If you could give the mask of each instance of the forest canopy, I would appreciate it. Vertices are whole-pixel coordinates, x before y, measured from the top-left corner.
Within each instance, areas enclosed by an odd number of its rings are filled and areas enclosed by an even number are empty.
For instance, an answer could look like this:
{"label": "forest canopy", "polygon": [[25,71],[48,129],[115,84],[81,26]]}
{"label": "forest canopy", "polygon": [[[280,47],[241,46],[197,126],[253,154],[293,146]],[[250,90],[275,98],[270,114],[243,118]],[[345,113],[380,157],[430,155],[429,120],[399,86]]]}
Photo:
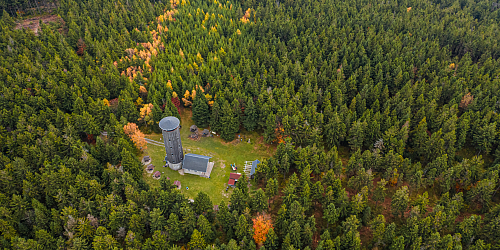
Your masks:
{"label": "forest canopy", "polygon": [[[500,160],[500,3],[489,0],[462,1],[420,0],[393,1],[279,0],[218,1],[184,0],[88,0],[32,1],[0,1],[0,225],[0,249],[217,249],[225,250],[288,249],[500,249],[500,184],[499,180]],[[167,179],[160,179],[160,188],[152,188],[143,180],[143,167],[138,156],[145,142],[140,140],[143,133],[159,132],[158,123],[164,116],[177,116],[191,109],[192,119],[200,128],[209,128],[226,141],[234,141],[237,133],[256,131],[276,153],[260,163],[250,190],[244,177],[237,184],[228,203],[215,204],[201,191],[191,202]],[[37,31],[17,27],[25,19],[49,13],[61,17],[62,30],[41,22]]]}

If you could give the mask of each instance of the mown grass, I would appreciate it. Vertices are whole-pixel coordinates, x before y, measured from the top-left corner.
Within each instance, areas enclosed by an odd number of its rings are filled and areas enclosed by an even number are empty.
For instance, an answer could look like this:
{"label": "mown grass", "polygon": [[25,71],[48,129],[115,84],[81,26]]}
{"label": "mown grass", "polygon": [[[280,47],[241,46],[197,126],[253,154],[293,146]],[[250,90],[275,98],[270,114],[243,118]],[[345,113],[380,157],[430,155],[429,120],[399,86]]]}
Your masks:
{"label": "mown grass", "polygon": [[[212,157],[211,161],[215,163],[211,175],[210,179],[188,174],[181,175],[167,167],[162,167],[164,164],[165,151],[164,147],[157,146],[149,144],[142,156],[147,155],[151,156],[153,165],[155,166],[154,172],[159,171],[163,174],[161,178],[169,177],[172,181],[179,180],[182,186],[181,191],[185,196],[192,200],[201,190],[208,194],[214,204],[218,204],[223,200],[228,201],[233,188],[230,188],[226,193],[227,182],[231,171],[230,164],[235,163],[238,167],[238,172],[242,172],[245,161],[261,160],[272,156],[275,149],[264,144],[261,140],[256,132],[251,133],[244,131],[240,134],[246,137],[247,141],[250,137],[251,143],[249,144],[244,140],[240,142],[235,141],[227,143],[217,136],[202,138],[198,141],[187,138],[191,133],[188,128],[195,123],[191,119],[191,110],[184,109],[181,118],[181,135],[182,145],[185,152],[204,155]],[[159,187],[159,181],[154,179],[144,169],[144,177],[147,183],[152,187]],[[145,136],[148,138],[163,143],[161,134],[153,133]],[[185,189],[189,186],[189,190]]]}

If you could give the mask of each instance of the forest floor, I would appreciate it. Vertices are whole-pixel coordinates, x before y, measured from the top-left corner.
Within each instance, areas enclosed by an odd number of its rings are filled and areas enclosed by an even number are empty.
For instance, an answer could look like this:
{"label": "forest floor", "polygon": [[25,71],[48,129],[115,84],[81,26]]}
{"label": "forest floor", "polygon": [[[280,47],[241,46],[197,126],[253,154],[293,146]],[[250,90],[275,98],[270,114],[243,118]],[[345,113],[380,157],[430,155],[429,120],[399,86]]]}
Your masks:
{"label": "forest floor", "polygon": [[19,21],[15,29],[20,29],[25,28],[30,29],[36,34],[34,35],[38,35],[38,31],[40,27],[39,20],[40,22],[41,19],[44,24],[52,24],[56,30],[57,29],[61,33],[64,21],[57,15],[53,15],[47,14],[45,15],[37,16],[26,19]]}
{"label": "forest floor", "polygon": [[[169,177],[173,181],[179,180],[181,183],[181,191],[187,198],[192,199],[202,190],[209,195],[214,205],[219,204],[223,199],[227,204],[233,189],[230,187],[226,193],[227,184],[230,172],[242,172],[245,161],[261,160],[265,158],[268,158],[274,154],[275,148],[264,144],[261,137],[255,132],[250,133],[245,131],[236,135],[240,134],[247,138],[240,142],[236,139],[231,142],[226,142],[219,137],[202,137],[198,140],[193,140],[187,137],[192,133],[188,130],[194,123],[191,119],[191,110],[183,109],[181,117],[181,135],[182,145],[185,152],[204,155],[212,157],[210,161],[215,163],[209,179],[189,174],[181,175],[177,172],[167,167],[163,167],[164,163],[165,151],[164,147],[149,144],[142,156],[149,155],[152,159],[152,163],[155,167],[153,173],[159,170],[162,174],[161,178]],[[148,184],[152,187],[159,187],[159,181],[154,178],[144,170],[143,176]],[[146,138],[156,141],[163,145],[162,135],[158,133],[146,134]],[[230,164],[237,164],[238,171],[232,171]],[[251,142],[249,145],[246,141],[250,138]],[[189,190],[185,189],[189,186]]]}

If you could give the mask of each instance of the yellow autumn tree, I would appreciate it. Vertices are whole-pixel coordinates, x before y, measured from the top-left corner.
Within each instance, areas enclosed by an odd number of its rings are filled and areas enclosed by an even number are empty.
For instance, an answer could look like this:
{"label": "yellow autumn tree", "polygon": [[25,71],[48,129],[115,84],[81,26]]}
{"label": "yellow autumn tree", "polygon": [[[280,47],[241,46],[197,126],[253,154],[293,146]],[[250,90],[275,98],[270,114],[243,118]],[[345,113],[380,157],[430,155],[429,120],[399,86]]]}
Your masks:
{"label": "yellow autumn tree", "polygon": [[110,107],[110,102],[106,99],[104,99],[102,100],[105,105],[109,107]]}
{"label": "yellow autumn tree", "polygon": [[139,150],[143,150],[147,149],[147,143],[145,139],[144,138],[144,134],[140,131],[135,123],[129,123],[125,125],[123,129],[125,134],[127,134],[130,138],[134,144]]}
{"label": "yellow autumn tree", "polygon": [[143,121],[147,128],[147,125],[152,125],[153,123],[152,111],[153,109],[153,104],[149,103],[150,104],[144,104],[143,106],[140,110],[140,115],[138,119],[138,121]]}
{"label": "yellow autumn tree", "polygon": [[143,102],[143,99],[140,97],[138,97],[138,98],[135,103],[135,104],[137,107],[142,106]]}

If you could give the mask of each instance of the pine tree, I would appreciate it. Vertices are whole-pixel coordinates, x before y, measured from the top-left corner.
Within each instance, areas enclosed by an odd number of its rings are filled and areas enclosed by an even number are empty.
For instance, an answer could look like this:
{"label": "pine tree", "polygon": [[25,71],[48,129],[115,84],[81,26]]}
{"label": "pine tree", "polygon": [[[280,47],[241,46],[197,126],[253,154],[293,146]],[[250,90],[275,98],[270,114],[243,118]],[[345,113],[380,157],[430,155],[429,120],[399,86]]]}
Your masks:
{"label": "pine tree", "polygon": [[5,7],[3,10],[2,19],[1,17],[1,22],[2,22],[6,25],[11,28],[15,28],[14,27],[16,24],[13,18],[6,12]]}
{"label": "pine tree", "polygon": [[333,203],[330,203],[324,210],[323,218],[327,221],[327,228],[331,225],[335,224],[337,221],[339,216],[339,212],[338,211]]}
{"label": "pine tree", "polygon": [[121,157],[122,159],[121,164],[124,170],[130,173],[132,177],[136,180],[140,180],[142,176],[142,165],[134,155],[125,148],[124,148],[121,153]]}
{"label": "pine tree", "polygon": [[200,215],[213,209],[213,205],[211,199],[210,201],[210,197],[205,193],[206,192],[200,191],[197,195],[194,200],[193,206],[196,213],[196,214]]}
{"label": "pine tree", "polygon": [[386,193],[384,192],[387,190],[386,186],[387,182],[385,179],[381,179],[377,184],[376,188],[373,195],[373,199],[376,203],[376,207],[379,201],[382,202],[385,200]]}
{"label": "pine tree", "polygon": [[198,229],[199,229],[201,234],[202,234],[205,241],[205,242],[209,243],[213,241],[215,236],[215,235],[212,229],[212,226],[208,220],[202,215],[201,214],[198,218],[197,225]]}
{"label": "pine tree", "polygon": [[160,209],[156,208],[154,208],[152,212],[150,214],[151,219],[150,217],[151,228],[153,231],[160,230],[160,231],[163,230],[167,223]]}
{"label": "pine tree", "polygon": [[275,233],[273,228],[271,228],[266,235],[266,239],[264,243],[264,247],[265,246],[267,250],[277,250],[279,247],[279,239],[277,235]]}
{"label": "pine tree", "polygon": [[209,106],[204,94],[201,89],[198,89],[192,105],[192,119],[198,127],[206,127],[209,125],[210,115]]}
{"label": "pine tree", "polygon": [[497,135],[496,128],[496,122],[494,122],[481,127],[479,129],[474,135],[473,139],[477,149],[480,151],[478,152],[484,152],[485,154],[489,154],[492,148],[494,142]]}
{"label": "pine tree", "polygon": [[229,229],[232,229],[233,223],[233,218],[227,206],[226,206],[224,201],[221,201],[220,205],[219,206],[219,210],[216,217],[217,221],[217,222],[222,228],[228,238],[232,238],[232,235],[229,234]]}
{"label": "pine tree", "polygon": [[392,198],[391,205],[392,211],[395,215],[400,214],[400,218],[402,218],[409,204],[409,192],[407,186],[404,186],[399,189],[396,192]]}
{"label": "pine tree", "polygon": [[312,195],[311,197],[316,204],[318,202],[321,203],[323,199],[324,187],[321,181],[317,181],[313,186],[312,191]]}
{"label": "pine tree", "polygon": [[235,128],[235,124],[237,124],[237,121],[235,121],[235,116],[233,110],[230,105],[228,101],[226,100],[223,105],[220,114],[222,115],[220,119],[220,129],[219,133],[221,134],[221,138],[227,141],[231,141],[234,139],[235,133],[238,132],[234,130]]}
{"label": "pine tree", "polygon": [[212,107],[212,111],[210,121],[210,129],[219,133],[220,133],[222,129],[221,120],[222,115],[220,106],[218,101],[215,101]]}
{"label": "pine tree", "polygon": [[404,237],[402,236],[398,236],[400,237],[396,237],[394,241],[389,248],[391,250],[404,250],[405,248],[405,244]]}
{"label": "pine tree", "polygon": [[119,100],[117,113],[117,117],[125,117],[127,121],[132,122],[136,122],[139,116],[139,113],[136,107],[133,102],[132,98],[130,97],[128,93],[127,93],[120,95]]}
{"label": "pine tree", "polygon": [[297,221],[293,221],[290,225],[290,226],[288,231],[290,236],[291,244],[292,245],[298,249],[301,249],[302,247],[302,229],[298,222]]}
{"label": "pine tree", "polygon": [[168,220],[167,221],[167,226],[169,238],[171,241],[176,242],[182,239],[183,238],[183,234],[181,225],[178,217],[175,213],[171,213]]}
{"label": "pine tree", "polygon": [[349,137],[348,139],[349,145],[353,151],[355,151],[361,148],[363,144],[365,135],[364,134],[364,122],[357,121],[355,122],[354,122],[349,132]]}
{"label": "pine tree", "polygon": [[249,97],[245,107],[245,112],[244,110],[245,117],[243,123],[244,126],[247,131],[252,131],[256,128],[257,124],[258,116],[257,111],[254,104],[252,99],[250,98]]}
{"label": "pine tree", "polygon": [[412,144],[415,152],[417,156],[421,157],[424,155],[425,149],[426,146],[429,139],[429,136],[427,132],[427,124],[425,116],[420,122],[418,126],[415,130],[413,134],[413,142]]}
{"label": "pine tree", "polygon": [[252,198],[252,207],[253,211],[257,212],[261,212],[267,209],[268,200],[263,190],[259,188],[255,193],[253,197]]}
{"label": "pine tree", "polygon": [[249,227],[248,222],[245,216],[243,214],[241,215],[240,215],[236,228],[236,235],[238,239],[238,240],[242,240],[244,237],[248,237],[250,236],[249,233],[250,228]]}
{"label": "pine tree", "polygon": [[169,116],[173,116],[181,120],[179,108],[176,107],[172,100],[172,99],[176,99],[177,100],[176,98],[172,98],[170,92],[167,92],[165,101],[164,116],[165,117]]}
{"label": "pine tree", "polygon": [[196,228],[196,216],[194,212],[192,211],[191,207],[186,204],[180,209],[182,217],[182,221],[181,222],[182,226],[181,227],[186,237],[192,234],[194,229]]}
{"label": "pine tree", "polygon": [[266,120],[266,125],[264,131],[264,139],[266,143],[270,143],[274,141],[276,139],[276,135],[275,131],[276,127],[276,123],[275,119],[276,119],[275,115],[271,113],[269,113]]}
{"label": "pine tree", "polygon": [[278,182],[274,177],[273,179],[269,179],[266,186],[265,195],[268,199],[268,200],[272,200],[274,197],[278,192],[278,186],[279,188]]}
{"label": "pine tree", "polygon": [[190,239],[189,245],[191,248],[200,250],[204,249],[205,245],[206,245],[205,240],[202,234],[196,229],[195,228],[191,236],[191,241]]}
{"label": "pine tree", "polygon": [[152,126],[155,132],[160,132],[160,129],[158,125],[160,120],[163,118],[163,113],[160,107],[157,103],[154,103],[153,105],[152,116],[155,126]]}
{"label": "pine tree", "polygon": [[249,193],[248,182],[245,172],[243,172],[238,180],[236,184],[236,188],[240,189],[247,199],[249,197]]}
{"label": "pine tree", "polygon": [[328,147],[328,148],[332,148],[335,146],[339,146],[340,142],[342,142],[344,139],[346,135],[346,127],[345,125],[339,117],[337,112],[334,112],[333,115],[325,126],[324,130],[324,134],[323,138],[325,138],[325,141]]}
{"label": "pine tree", "polygon": [[243,212],[247,206],[246,204],[247,196],[247,195],[243,193],[241,189],[237,188],[235,188],[232,194],[230,199],[231,201],[231,210],[234,211]]}
{"label": "pine tree", "polygon": [[233,109],[233,118],[231,130],[235,133],[239,132],[240,124],[242,121],[242,113],[239,101],[236,99],[235,98],[231,104],[231,105]]}

